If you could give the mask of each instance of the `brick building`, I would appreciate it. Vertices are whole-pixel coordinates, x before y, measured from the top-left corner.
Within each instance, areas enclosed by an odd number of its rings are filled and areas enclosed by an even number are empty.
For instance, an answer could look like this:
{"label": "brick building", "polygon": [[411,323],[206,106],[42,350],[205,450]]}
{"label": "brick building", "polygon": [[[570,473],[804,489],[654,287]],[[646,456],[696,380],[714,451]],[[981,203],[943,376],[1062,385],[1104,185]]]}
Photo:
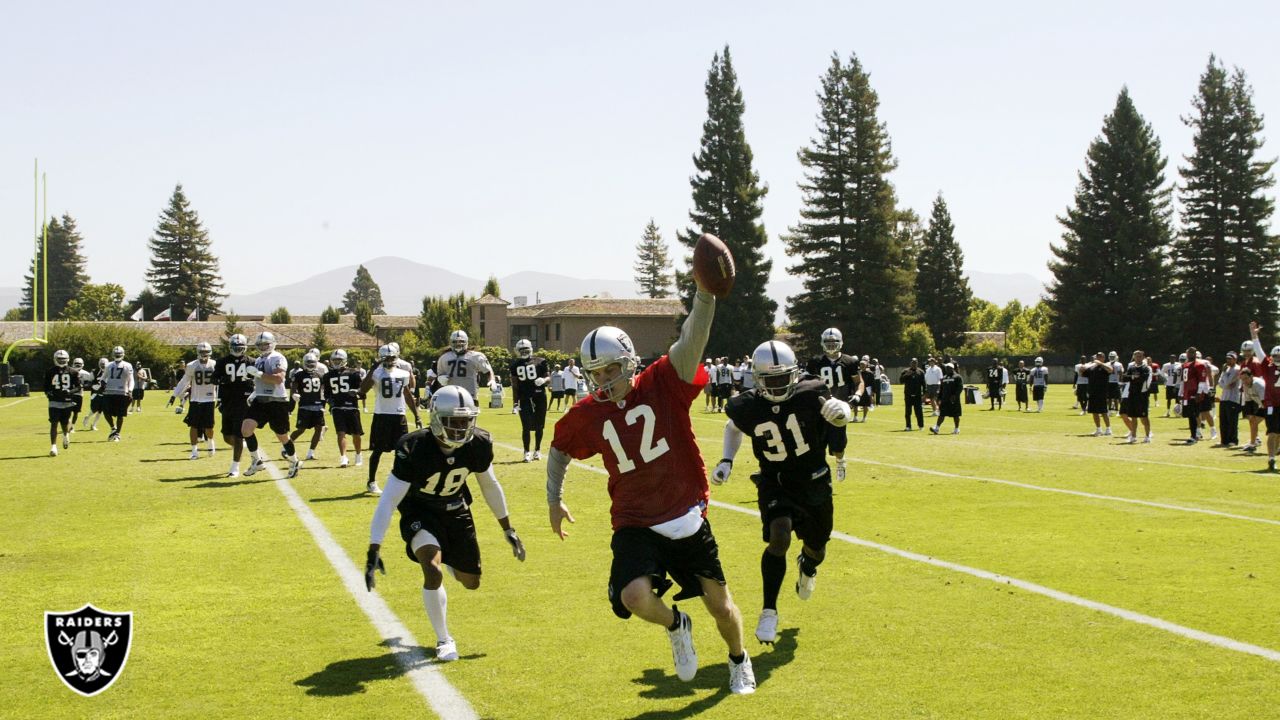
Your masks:
{"label": "brick building", "polygon": [[530,339],[536,349],[550,349],[575,355],[586,333],[601,325],[615,325],[628,333],[641,357],[652,358],[665,353],[678,334],[679,322],[685,311],[679,299],[580,298],[532,305],[513,306],[507,301],[492,295],[484,295],[472,307],[472,325],[478,329],[485,345],[512,347],[519,339]]}

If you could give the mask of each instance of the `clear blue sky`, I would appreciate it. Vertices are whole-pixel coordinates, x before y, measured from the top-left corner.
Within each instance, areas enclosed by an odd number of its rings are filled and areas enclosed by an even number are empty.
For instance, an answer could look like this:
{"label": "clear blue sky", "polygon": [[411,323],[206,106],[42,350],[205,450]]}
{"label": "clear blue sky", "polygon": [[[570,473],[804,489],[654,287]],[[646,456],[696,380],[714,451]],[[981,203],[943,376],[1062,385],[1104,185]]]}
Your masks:
{"label": "clear blue sky", "polygon": [[[483,10],[466,3],[346,2],[55,2],[8,3],[0,33],[3,142],[0,146],[0,285],[18,285],[33,224],[31,169],[37,155],[50,176],[50,213],[70,212],[81,224],[92,278],[139,290],[148,261],[146,241],[175,183],[181,182],[210,230],[229,291],[251,292],[375,256],[396,254],[480,277],[531,269],[607,278],[630,278],[633,246],[651,215],[670,242],[687,221],[690,176],[705,113],[703,82],[712,54],[730,44],[745,97],[747,134],[768,193],[764,216],[778,278],[789,264],[776,237],[796,221],[799,204],[797,150],[813,135],[817,85],[832,52],[858,54],[871,75],[900,165],[892,177],[902,202],[924,215],[938,190],[947,197],[970,270],[1048,275],[1045,265],[1089,143],[1124,83],[1162,141],[1172,171],[1190,149],[1190,132],[1181,123],[1211,51],[1248,72],[1261,113],[1280,123],[1280,3],[1232,3],[1223,11],[1203,2],[959,3],[631,3],[491,3]],[[1263,148],[1269,157],[1280,153],[1280,140]]]}

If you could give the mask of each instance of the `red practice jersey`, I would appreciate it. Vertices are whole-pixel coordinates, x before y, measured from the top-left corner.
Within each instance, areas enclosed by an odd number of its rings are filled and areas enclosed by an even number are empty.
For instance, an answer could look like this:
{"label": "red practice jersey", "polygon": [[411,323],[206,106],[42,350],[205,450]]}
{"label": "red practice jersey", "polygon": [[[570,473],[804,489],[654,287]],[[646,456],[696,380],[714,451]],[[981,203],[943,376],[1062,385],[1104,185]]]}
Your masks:
{"label": "red practice jersey", "polygon": [[1255,359],[1246,363],[1255,378],[1263,380],[1266,388],[1264,402],[1265,407],[1280,407],[1280,368],[1271,360],[1270,356],[1266,356],[1260,361]]}
{"label": "red practice jersey", "polygon": [[[1195,398],[1200,392],[1200,383],[1211,383],[1209,364],[1202,360],[1192,360],[1184,365],[1182,396],[1185,399]],[[1212,392],[1212,386],[1209,391]]]}
{"label": "red practice jersey", "polygon": [[689,409],[709,380],[705,369],[699,366],[693,384],[684,382],[665,355],[636,376],[633,388],[622,403],[601,402],[589,397],[577,403],[556,423],[552,447],[580,461],[600,453],[609,476],[608,487],[613,528],[648,527],[682,516],[693,506],[707,503],[709,496],[705,467],[693,433]]}

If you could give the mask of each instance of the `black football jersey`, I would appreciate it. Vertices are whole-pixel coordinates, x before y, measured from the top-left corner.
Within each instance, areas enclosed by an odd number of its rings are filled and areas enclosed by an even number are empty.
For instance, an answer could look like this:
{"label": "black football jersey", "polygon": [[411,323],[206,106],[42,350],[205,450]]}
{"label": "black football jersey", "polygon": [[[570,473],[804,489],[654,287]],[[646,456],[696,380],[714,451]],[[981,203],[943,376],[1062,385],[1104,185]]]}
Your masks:
{"label": "black football jersey", "polygon": [[55,402],[71,402],[75,393],[79,393],[81,386],[79,372],[68,367],[59,367],[55,365],[49,368],[45,375],[44,382],[44,391],[49,400]]}
{"label": "black football jersey", "polygon": [[357,398],[362,379],[359,370],[354,368],[345,367],[331,370],[323,377],[324,393],[331,407],[339,409],[343,408],[350,409],[357,409]]}
{"label": "black football jersey", "polygon": [[989,385],[1002,383],[1003,378],[1003,372],[1001,367],[997,366],[993,366],[986,369],[986,380]]}
{"label": "black football jersey", "polygon": [[1011,371],[1011,377],[1015,385],[1025,385],[1029,382],[1031,375],[1031,370],[1024,368],[1019,368]]}
{"label": "black football jersey", "polygon": [[807,482],[821,476],[826,469],[827,432],[829,425],[821,416],[821,408],[832,393],[821,379],[807,377],[798,383],[792,396],[783,402],[775,403],[759,396],[756,389],[747,390],[729,400],[724,411],[737,428],[751,439],[753,451],[763,472],[784,482]]}
{"label": "black football jersey", "polygon": [[245,367],[251,362],[247,356],[236,357],[229,355],[217,360],[215,371],[215,380],[219,388],[219,398],[224,406],[247,406],[247,397],[253,390],[254,384],[252,379],[246,376]]}
{"label": "black football jersey", "polygon": [[513,387],[516,398],[522,398],[531,397],[540,392],[545,391],[546,383],[540,388],[534,381],[538,378],[543,378],[549,380],[549,368],[546,360],[538,357],[532,357],[527,359],[519,358],[513,359],[509,365],[510,381]]}
{"label": "black football jersey", "polygon": [[484,430],[476,428],[471,440],[457,449],[450,455],[446,455],[428,428],[405,434],[397,443],[393,473],[396,477],[410,484],[411,488],[399,505],[401,512],[423,507],[438,508],[461,497],[470,502],[470,494],[465,482],[471,474],[480,473],[490,468],[494,456],[491,436]]}
{"label": "black football jersey", "polygon": [[859,362],[851,356],[842,353],[834,359],[821,355],[812,359],[807,365],[806,370],[809,374],[821,379],[827,386],[833,396],[847,402],[857,388],[859,379]]}
{"label": "black football jersey", "polygon": [[305,369],[294,375],[291,385],[292,389],[298,396],[298,404],[300,408],[311,409],[319,409],[323,406],[324,398],[324,385],[322,376]]}

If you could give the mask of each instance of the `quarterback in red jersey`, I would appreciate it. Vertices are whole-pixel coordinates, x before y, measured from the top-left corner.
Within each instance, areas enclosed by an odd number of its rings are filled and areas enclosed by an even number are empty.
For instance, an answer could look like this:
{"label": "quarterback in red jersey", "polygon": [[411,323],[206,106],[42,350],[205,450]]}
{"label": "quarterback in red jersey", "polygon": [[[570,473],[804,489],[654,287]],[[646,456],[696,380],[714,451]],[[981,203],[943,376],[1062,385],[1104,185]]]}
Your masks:
{"label": "quarterback in red jersey", "polygon": [[574,521],[562,498],[563,481],[569,462],[600,454],[607,469],[613,531],[609,595],[615,614],[625,619],[633,614],[667,629],[678,677],[692,681],[698,667],[688,615],[660,599],[673,581],[681,587],[674,600],[701,596],[729,650],[730,690],[739,695],[755,691],[754,674],[743,645],[741,614],[729,593],[706,512],[708,496],[706,470],[692,431],[689,409],[709,379],[701,361],[714,315],[715,297],[699,288],[678,338],[667,354],[636,375],[639,359],[626,332],[610,325],[594,329],[582,342],[581,355],[592,393],[572,407],[556,425],[548,461],[547,495],[552,529],[564,539],[563,520]]}

